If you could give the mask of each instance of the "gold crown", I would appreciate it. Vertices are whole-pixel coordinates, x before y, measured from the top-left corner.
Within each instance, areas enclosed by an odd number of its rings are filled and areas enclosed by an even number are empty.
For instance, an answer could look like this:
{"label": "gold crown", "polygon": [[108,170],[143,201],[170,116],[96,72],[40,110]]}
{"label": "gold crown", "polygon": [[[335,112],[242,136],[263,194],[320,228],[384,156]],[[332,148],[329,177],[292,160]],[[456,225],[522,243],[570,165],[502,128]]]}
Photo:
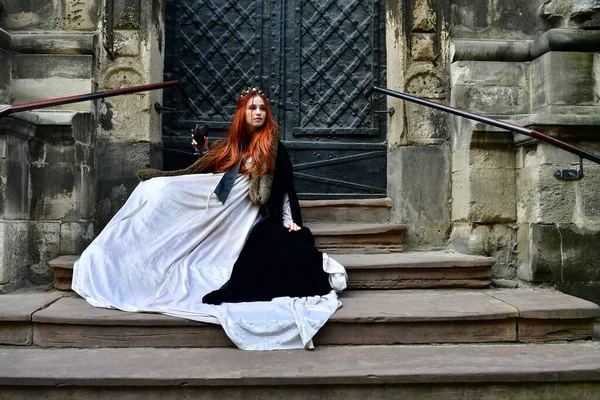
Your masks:
{"label": "gold crown", "polygon": [[266,97],[261,89],[256,87],[248,87],[241,92],[240,98],[242,98],[246,95],[252,93],[256,93],[261,95],[266,98]]}

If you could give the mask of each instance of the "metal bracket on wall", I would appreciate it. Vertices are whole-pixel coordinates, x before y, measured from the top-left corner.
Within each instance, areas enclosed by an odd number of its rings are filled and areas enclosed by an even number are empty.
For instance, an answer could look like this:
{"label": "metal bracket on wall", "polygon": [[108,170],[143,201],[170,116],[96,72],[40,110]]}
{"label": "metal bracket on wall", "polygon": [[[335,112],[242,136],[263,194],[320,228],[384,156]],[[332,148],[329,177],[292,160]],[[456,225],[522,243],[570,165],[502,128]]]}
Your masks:
{"label": "metal bracket on wall", "polygon": [[387,110],[374,110],[371,112],[376,113],[387,113],[391,118],[394,115],[395,111],[394,107],[391,107]]}
{"label": "metal bracket on wall", "polygon": [[584,177],[583,166],[583,160],[580,156],[579,161],[579,170],[568,169],[562,170],[557,170],[554,174],[554,178],[561,180],[579,180]]}
{"label": "metal bracket on wall", "polygon": [[160,103],[156,102],[155,101],[154,108],[158,113],[162,113],[162,111],[176,111],[180,108],[179,107],[175,108],[171,107],[163,107]]}

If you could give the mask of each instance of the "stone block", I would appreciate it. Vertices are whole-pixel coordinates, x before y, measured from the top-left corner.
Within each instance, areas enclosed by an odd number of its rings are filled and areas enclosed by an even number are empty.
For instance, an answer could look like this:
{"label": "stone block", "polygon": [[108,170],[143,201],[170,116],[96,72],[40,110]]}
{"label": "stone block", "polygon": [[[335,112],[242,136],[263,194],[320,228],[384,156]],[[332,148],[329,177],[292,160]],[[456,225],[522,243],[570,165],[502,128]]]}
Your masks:
{"label": "stone block", "polygon": [[491,115],[500,115],[525,114],[529,112],[529,92],[524,88],[516,86],[465,86],[457,85],[453,87],[451,102],[452,106],[468,110],[472,112]]}
{"label": "stone block", "polygon": [[499,169],[503,168],[507,169],[514,170],[515,166],[515,154],[514,150],[510,149],[495,148],[491,149],[470,148],[462,148],[452,152],[452,171],[455,172],[469,169],[476,170],[480,168],[494,168]]}
{"label": "stone block", "polygon": [[2,27],[10,31],[29,30],[52,30],[60,28],[61,10],[62,6],[61,2],[50,0],[27,1],[15,0],[8,0],[4,2],[5,6],[3,15],[1,15],[2,19]]}
{"label": "stone block", "polygon": [[460,171],[452,173],[453,185],[452,192],[453,202],[452,217],[454,221],[463,220],[480,223],[503,223],[516,221],[516,190],[514,169],[475,168],[470,170]]}
{"label": "stone block", "polygon": [[560,52],[552,51],[539,57],[531,62],[531,79],[532,85],[531,105],[532,111],[537,111],[549,106],[558,105],[597,105],[597,98],[595,85],[594,69],[594,53],[570,52]]}
{"label": "stone block", "polygon": [[470,216],[470,209],[472,190],[471,192],[470,177],[470,170],[461,170],[452,173],[452,186],[451,190],[452,198],[452,204],[451,215],[452,221],[468,221]]}
{"label": "stone block", "polygon": [[139,55],[140,35],[139,31],[135,30],[122,30],[114,32],[114,51],[116,55],[121,56],[125,56],[134,57]]}
{"label": "stone block", "polygon": [[98,23],[100,12],[100,6],[98,2],[94,0],[62,0],[63,5],[61,26],[63,30],[96,30]]}
{"label": "stone block", "polygon": [[69,223],[62,223],[60,226],[60,233],[59,254],[81,254],[94,238],[93,229],[93,224],[90,222],[73,222]]}
{"label": "stone block", "polygon": [[94,201],[95,185],[96,183],[95,178],[96,176],[95,169],[81,165],[76,165],[76,175],[74,191],[74,195],[76,202],[76,211],[70,220],[74,221],[78,221],[78,219],[92,219],[94,215]]}
{"label": "stone block", "polygon": [[456,0],[452,2],[451,27],[450,32],[452,37],[487,38],[505,38],[509,39],[532,37],[537,33],[537,24],[531,22],[537,20],[537,10],[538,4],[534,2],[528,2],[524,3],[518,0],[510,0],[499,2],[491,2],[484,0]]}
{"label": "stone block", "polygon": [[452,23],[451,32],[452,36],[455,37],[461,32],[472,32],[487,28],[488,24],[489,2],[485,0],[455,0],[452,4],[451,25]]}
{"label": "stone block", "polygon": [[63,220],[68,218],[75,219],[80,219],[76,212],[76,198],[74,190],[75,182],[75,178],[77,171],[75,164],[44,164],[37,166],[32,166],[31,171],[31,185],[32,189],[31,200],[31,218],[35,220]]}
{"label": "stone block", "polygon": [[12,76],[11,78],[12,62],[12,55],[8,52],[0,48],[0,104],[11,104],[11,84]]}
{"label": "stone block", "polygon": [[496,263],[492,268],[492,277],[495,279],[513,279],[516,275],[516,258],[513,252],[517,238],[517,232],[511,224],[495,224],[483,225],[462,222],[458,223],[454,223],[449,243],[452,248],[461,253],[490,256],[496,258]]}
{"label": "stone block", "polygon": [[23,162],[5,161],[6,173],[5,181],[6,185],[6,189],[4,193],[5,198],[4,209],[4,218],[8,220],[18,220],[27,219],[29,215],[29,204],[30,196],[29,165]]}
{"label": "stone block", "polygon": [[388,194],[393,200],[393,213],[392,220],[404,223],[414,228],[406,236],[407,247],[412,248],[442,246],[445,242],[450,225],[449,197],[450,193],[450,169],[449,150],[446,145],[438,146],[404,147],[388,153],[388,171],[394,171],[388,174]]}
{"label": "stone block", "polygon": [[115,29],[128,29],[135,30],[140,29],[140,4],[139,0],[121,0],[121,1],[114,3],[113,18]]}
{"label": "stone block", "polygon": [[472,120],[452,115],[448,115],[448,119],[450,127],[452,144],[452,151],[456,151],[458,149],[467,149],[472,146],[473,134],[474,129],[476,125],[476,122]]}
{"label": "stone block", "polygon": [[503,0],[505,1],[491,3],[493,6],[490,17],[494,21],[494,25],[501,31],[519,32],[526,36],[530,37],[535,36],[538,32],[538,27],[536,23],[538,10],[538,3],[533,1],[529,2],[523,2],[519,0]]}
{"label": "stone block", "polygon": [[434,51],[434,44],[435,34],[413,34],[411,38],[411,59],[415,61],[433,61],[435,56]]}
{"label": "stone block", "polygon": [[575,202],[575,214],[574,221],[578,226],[593,230],[600,230],[600,166],[596,165],[585,165],[585,175],[583,179],[577,182],[575,190],[577,196]]}
{"label": "stone block", "polygon": [[[52,78],[45,79],[13,79],[12,84],[13,100],[15,104],[24,103],[82,94],[91,92],[92,88],[91,79]],[[87,101],[46,108],[49,110],[76,110],[89,112],[91,109],[91,102]]]}
{"label": "stone block", "polygon": [[25,282],[27,267],[29,262],[28,251],[28,221],[6,221],[0,220],[0,293],[7,292],[22,286]]}
{"label": "stone block", "polygon": [[33,143],[32,142],[31,151],[32,162],[37,165],[48,164],[71,164],[76,162],[75,151],[75,147],[72,140],[70,141],[64,141],[37,141]]}
{"label": "stone block", "polygon": [[53,272],[48,263],[52,259],[56,258],[59,253],[59,249],[61,225],[61,222],[45,222],[31,221],[29,235],[29,252],[31,259],[31,264],[28,269],[28,280],[33,283],[38,284],[47,284],[53,281]]}
{"label": "stone block", "polygon": [[408,124],[407,140],[408,144],[438,144],[446,140],[448,136],[448,114],[441,111],[411,103],[406,103],[406,117]]}
{"label": "stone block", "polygon": [[519,278],[527,281],[538,282],[556,282],[560,278],[561,260],[561,242],[558,228],[554,225],[532,224],[520,224],[518,234],[519,240],[517,248],[518,256],[518,261],[517,274]]}
{"label": "stone block", "polygon": [[22,54],[82,54],[93,55],[93,43],[95,32],[83,33],[85,32],[76,32],[72,33],[62,32],[55,33],[51,32],[28,32],[24,33],[13,33],[12,39],[13,50],[17,51]]}
{"label": "stone block", "polygon": [[451,82],[453,86],[457,85],[462,86],[500,86],[511,87],[513,86],[525,88],[529,85],[529,67],[527,63],[513,62],[479,61],[459,61],[451,64]]}
{"label": "stone block", "polygon": [[580,228],[575,225],[562,225],[557,228],[560,235],[561,245],[561,258],[562,264],[561,279],[561,283],[577,283],[600,282],[600,270],[599,266],[600,254],[600,231],[590,231]]}
{"label": "stone block", "polygon": [[[73,117],[71,121],[72,130],[72,134],[75,141],[82,144],[91,145],[95,145],[95,132],[96,126],[94,117],[92,113],[76,113]],[[81,159],[78,158],[78,162],[82,162]]]}
{"label": "stone block", "polygon": [[519,242],[518,249],[519,257],[518,276],[523,279],[535,282],[542,282],[558,284],[586,284],[600,281],[600,269],[598,269],[598,261],[600,257],[600,231],[588,231],[571,224],[566,225],[546,224],[524,224],[519,227]]}
{"label": "stone block", "polygon": [[558,180],[553,175],[557,167],[549,165],[541,165],[536,167],[525,167],[517,171],[517,214],[520,222],[543,223],[569,223],[573,222],[576,212],[577,186],[579,182]]}
{"label": "stone block", "polygon": [[414,2],[413,9],[413,17],[412,32],[435,32],[436,24],[436,20],[437,20],[435,11],[432,9],[430,0],[418,0]]}
{"label": "stone block", "polygon": [[579,157],[571,153],[545,142],[537,142],[534,148],[528,146],[524,152],[523,163],[523,167],[534,167],[539,165],[548,164],[552,165],[557,168],[564,168],[566,169],[579,163]]}
{"label": "stone block", "polygon": [[[149,141],[149,133],[151,129],[150,120],[159,114],[154,111],[152,99],[155,94],[151,92],[141,92],[124,96],[117,96],[104,99],[100,102],[98,119],[102,129],[99,134],[107,138],[128,141]],[[125,65],[119,65],[107,71],[103,81],[103,88],[110,89],[133,86],[148,83],[144,71],[145,67],[136,62],[130,62]]]}
{"label": "stone block", "polygon": [[92,68],[93,56],[89,55],[65,55],[43,54],[23,54],[13,56],[13,79],[36,79],[57,78],[80,79],[90,79],[92,76]]}

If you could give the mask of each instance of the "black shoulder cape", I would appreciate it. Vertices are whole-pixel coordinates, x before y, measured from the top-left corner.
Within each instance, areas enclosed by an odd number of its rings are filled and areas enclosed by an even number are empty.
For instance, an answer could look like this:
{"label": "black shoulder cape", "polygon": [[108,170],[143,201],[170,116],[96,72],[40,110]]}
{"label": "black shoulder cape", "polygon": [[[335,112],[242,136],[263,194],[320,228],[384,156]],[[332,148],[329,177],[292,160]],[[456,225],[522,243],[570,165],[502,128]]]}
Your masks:
{"label": "black shoulder cape", "polygon": [[331,290],[328,274],[323,270],[323,255],[314,247],[314,239],[309,229],[305,227],[296,232],[289,232],[283,225],[282,205],[285,193],[288,192],[293,219],[299,225],[303,225],[298,198],[293,184],[293,168],[285,147],[279,141],[275,167],[269,200],[261,208],[262,219],[252,230],[235,264],[229,281],[223,287],[204,296],[203,303],[218,304],[226,302],[269,301],[274,298],[283,296],[298,297],[328,294]]}

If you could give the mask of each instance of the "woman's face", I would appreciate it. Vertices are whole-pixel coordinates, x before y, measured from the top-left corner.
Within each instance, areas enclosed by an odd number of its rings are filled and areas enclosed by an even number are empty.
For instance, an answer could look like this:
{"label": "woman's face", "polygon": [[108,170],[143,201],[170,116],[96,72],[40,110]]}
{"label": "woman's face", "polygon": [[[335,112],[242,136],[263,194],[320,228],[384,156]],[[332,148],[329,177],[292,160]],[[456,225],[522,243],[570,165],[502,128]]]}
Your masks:
{"label": "woman's face", "polygon": [[265,123],[266,113],[266,106],[261,96],[254,96],[248,103],[246,107],[245,119],[247,126],[251,132],[255,131],[259,128]]}

